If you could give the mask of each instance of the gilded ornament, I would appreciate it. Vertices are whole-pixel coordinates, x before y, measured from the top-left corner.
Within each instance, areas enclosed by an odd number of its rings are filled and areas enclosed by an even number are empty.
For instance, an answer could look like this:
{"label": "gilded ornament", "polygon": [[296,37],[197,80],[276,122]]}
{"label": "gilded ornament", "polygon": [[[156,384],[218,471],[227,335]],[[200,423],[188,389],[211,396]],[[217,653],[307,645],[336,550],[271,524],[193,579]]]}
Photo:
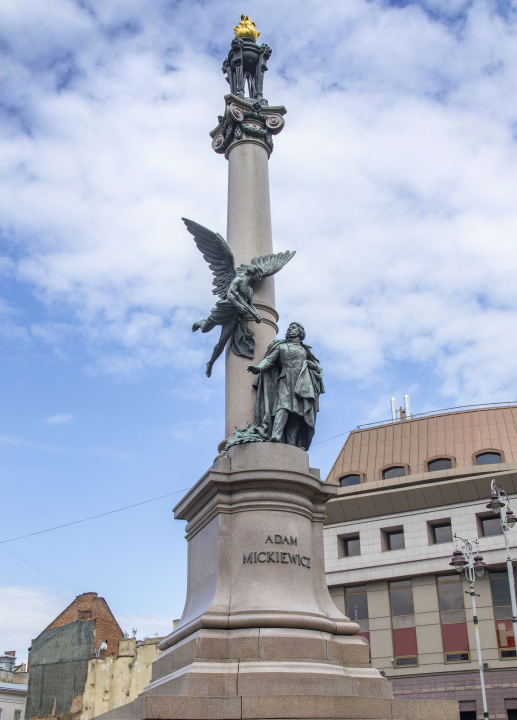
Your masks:
{"label": "gilded ornament", "polygon": [[251,38],[255,43],[261,33],[255,28],[255,22],[251,21],[249,17],[241,14],[241,20],[238,26],[234,26],[235,36],[240,38],[247,37]]}

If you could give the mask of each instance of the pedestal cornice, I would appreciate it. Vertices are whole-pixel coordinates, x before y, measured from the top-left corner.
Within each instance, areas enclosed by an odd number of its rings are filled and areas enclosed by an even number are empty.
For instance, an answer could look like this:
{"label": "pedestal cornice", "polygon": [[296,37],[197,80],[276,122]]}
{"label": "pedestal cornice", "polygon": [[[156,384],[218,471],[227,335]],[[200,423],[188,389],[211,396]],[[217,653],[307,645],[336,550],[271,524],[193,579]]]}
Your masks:
{"label": "pedestal cornice", "polygon": [[231,150],[238,144],[249,143],[261,145],[270,157],[273,148],[272,136],[281,132],[285,123],[283,115],[287,112],[285,106],[264,106],[257,102],[245,100],[229,93],[225,98],[225,114],[219,117],[219,125],[209,133],[213,140],[212,147],[217,154],[224,154],[227,159]]}

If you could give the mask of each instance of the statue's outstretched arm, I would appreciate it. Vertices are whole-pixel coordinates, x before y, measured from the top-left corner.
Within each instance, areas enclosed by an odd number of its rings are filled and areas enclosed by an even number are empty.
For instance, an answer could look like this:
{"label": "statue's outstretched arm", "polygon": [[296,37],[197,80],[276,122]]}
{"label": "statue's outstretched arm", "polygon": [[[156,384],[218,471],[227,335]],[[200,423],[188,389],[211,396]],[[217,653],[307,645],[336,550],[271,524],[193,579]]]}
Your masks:
{"label": "statue's outstretched arm", "polygon": [[233,303],[241,312],[243,314],[251,314],[258,323],[262,322],[262,318],[254,306],[246,301],[234,286],[233,282],[227,293],[227,299]]}

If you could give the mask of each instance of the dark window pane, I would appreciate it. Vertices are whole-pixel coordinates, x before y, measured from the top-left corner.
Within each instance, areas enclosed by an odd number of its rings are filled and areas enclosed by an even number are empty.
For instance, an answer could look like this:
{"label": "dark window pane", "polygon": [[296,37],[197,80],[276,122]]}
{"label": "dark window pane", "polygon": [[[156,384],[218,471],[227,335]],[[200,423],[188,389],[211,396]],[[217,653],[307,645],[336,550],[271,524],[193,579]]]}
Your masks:
{"label": "dark window pane", "polygon": [[400,466],[394,466],[383,471],[383,479],[390,479],[405,476],[405,468]]}
{"label": "dark window pane", "polygon": [[395,616],[410,615],[414,614],[414,609],[412,589],[411,587],[405,588],[395,588],[391,587],[390,591],[392,615]]}
{"label": "dark window pane", "polygon": [[452,463],[451,459],[447,458],[441,458],[428,462],[428,471],[432,472],[441,470],[452,469]]}
{"label": "dark window pane", "polygon": [[494,606],[494,617],[496,620],[505,619],[512,619],[513,615],[511,605],[504,606]]}
{"label": "dark window pane", "polygon": [[463,610],[464,608],[463,595],[463,588],[461,583],[444,583],[438,585],[439,608],[442,612],[450,611]]}
{"label": "dark window pane", "polygon": [[496,516],[492,517],[486,517],[480,519],[481,523],[483,537],[488,537],[498,535],[502,535],[503,531],[499,517]]}
{"label": "dark window pane", "polygon": [[344,539],[344,548],[345,556],[348,557],[356,556],[360,555],[360,540],[358,535],[356,537]]}
{"label": "dark window pane", "polygon": [[516,651],[514,650],[501,650],[500,652],[501,658],[515,658],[516,656]]}
{"label": "dark window pane", "polygon": [[339,482],[342,487],[346,487],[360,484],[361,480],[360,475],[356,474],[352,474],[340,478]]}
{"label": "dark window pane", "polygon": [[507,574],[497,573],[498,577],[494,577],[495,573],[491,574],[490,582],[492,592],[493,606],[511,606],[511,599],[508,578]]}
{"label": "dark window pane", "polygon": [[353,586],[346,589],[346,594],[361,593],[366,593],[366,585],[362,586]]}
{"label": "dark window pane", "polygon": [[476,460],[477,465],[492,464],[501,463],[501,454],[493,452],[488,452],[477,455]]}
{"label": "dark window pane", "polygon": [[390,583],[390,588],[396,588],[407,587],[411,588],[411,581],[408,579],[400,581],[394,581]]}
{"label": "dark window pane", "polygon": [[368,620],[368,612],[367,593],[353,594],[346,594],[346,602],[347,614],[350,619],[354,621]]}
{"label": "dark window pane", "polygon": [[508,710],[507,711],[507,716],[508,720],[517,720],[517,710],[515,709],[510,709]]}
{"label": "dark window pane", "polygon": [[418,663],[418,659],[415,655],[415,657],[397,658],[395,659],[395,663],[396,667],[417,665]]}
{"label": "dark window pane", "polygon": [[460,714],[460,720],[477,720],[477,715],[476,711],[461,711]]}
{"label": "dark window pane", "polygon": [[386,532],[387,546],[388,550],[394,550],[401,549],[405,548],[404,534],[404,530],[399,530],[395,531],[390,531]]}
{"label": "dark window pane", "polygon": [[446,656],[446,663],[466,662],[470,661],[469,660],[469,653],[447,653]]}
{"label": "dark window pane", "polygon": [[452,528],[450,523],[446,523],[442,524],[432,526],[433,535],[433,539],[435,544],[447,542],[451,542],[453,539],[452,532]]}

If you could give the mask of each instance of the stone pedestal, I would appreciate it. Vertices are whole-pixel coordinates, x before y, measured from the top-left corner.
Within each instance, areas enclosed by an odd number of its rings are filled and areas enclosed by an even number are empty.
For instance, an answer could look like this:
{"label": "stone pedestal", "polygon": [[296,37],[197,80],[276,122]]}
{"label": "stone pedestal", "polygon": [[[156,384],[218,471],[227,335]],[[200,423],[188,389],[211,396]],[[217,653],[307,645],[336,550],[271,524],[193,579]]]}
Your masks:
{"label": "stone pedestal", "polygon": [[324,569],[322,526],[325,501],[336,494],[338,485],[321,482],[318,471],[308,467],[308,454],[297,448],[268,442],[231,447],[228,457],[220,458],[174,509],[176,518],[187,520],[188,562],[188,587],[185,608],[178,626],[161,644],[162,653],[153,664],[152,680],[136,701],[102,716],[108,720],[130,720],[190,718],[274,718],[376,720],[459,720],[456,702],[407,702],[393,699],[389,682],[370,666],[367,642],[356,634],[360,629],[336,608],[327,590]]}

